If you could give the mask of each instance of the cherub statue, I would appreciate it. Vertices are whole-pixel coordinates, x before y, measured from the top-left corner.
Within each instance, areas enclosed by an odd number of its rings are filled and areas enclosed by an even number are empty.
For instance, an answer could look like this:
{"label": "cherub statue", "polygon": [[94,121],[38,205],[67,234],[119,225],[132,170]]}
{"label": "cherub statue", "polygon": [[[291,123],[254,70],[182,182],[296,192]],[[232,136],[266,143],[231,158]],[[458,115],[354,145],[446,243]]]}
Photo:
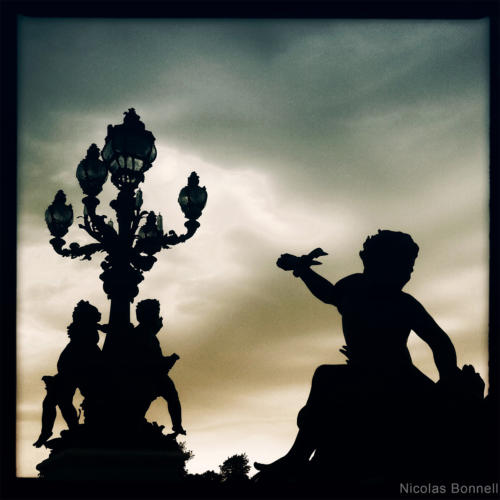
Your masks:
{"label": "cherub statue", "polygon": [[[366,391],[377,392],[380,401],[396,400],[398,404],[409,404],[414,412],[420,411],[434,397],[436,384],[413,365],[407,346],[408,337],[412,330],[431,348],[440,377],[440,386],[468,386],[470,395],[478,400],[483,398],[484,382],[471,366],[465,366],[463,370],[458,369],[455,349],[449,337],[415,298],[401,290],[410,279],[419,248],[409,234],[380,229],[377,234],[367,238],[360,253],[364,268],[362,273],[352,274],[333,284],[312,270],[310,266],[321,264],[316,258],[327,254],[319,248],[301,257],[283,253],[277,261],[277,266],[299,277],[315,297],[325,303],[336,307],[342,316],[342,324],[346,345],[341,351],[348,357],[348,365],[322,365],[315,372],[308,401],[298,416],[299,431],[292,447],[285,456],[268,465],[256,462],[255,467],[262,471],[278,471],[306,463],[320,442],[322,429],[319,421],[331,426],[338,409],[331,412],[331,404],[325,414],[326,400],[331,401],[341,394]],[[358,385],[353,390],[354,379]]]}
{"label": "cherub statue", "polygon": [[66,328],[70,341],[61,354],[57,363],[57,374],[53,376],[45,376],[41,378],[45,382],[47,393],[42,404],[42,429],[39,437],[34,444],[35,447],[40,447],[46,443],[51,436],[56,416],[56,406],[60,409],[62,415],[70,430],[78,425],[79,417],[73,403],[73,396],[78,387],[83,397],[87,397],[95,388],[99,380],[101,367],[101,351],[97,345],[99,340],[98,328],[101,315],[97,308],[86,301],[80,300],[72,313],[72,323]]}
{"label": "cherub statue", "polygon": [[136,312],[138,324],[131,333],[129,346],[130,350],[130,362],[134,368],[132,372],[140,380],[139,389],[149,393],[148,406],[152,400],[161,396],[167,403],[172,423],[173,435],[186,434],[182,426],[181,405],[175,385],[168,373],[180,356],[175,353],[169,356],[163,356],[157,334],[163,326],[163,319],[160,315],[160,302],[155,299],[147,299],[137,303]]}

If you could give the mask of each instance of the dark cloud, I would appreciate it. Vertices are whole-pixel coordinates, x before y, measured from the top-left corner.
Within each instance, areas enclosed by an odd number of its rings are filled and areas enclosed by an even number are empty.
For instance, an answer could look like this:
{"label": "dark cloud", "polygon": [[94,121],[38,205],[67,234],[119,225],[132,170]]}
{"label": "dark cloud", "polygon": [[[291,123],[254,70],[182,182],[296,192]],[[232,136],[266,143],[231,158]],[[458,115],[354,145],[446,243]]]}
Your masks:
{"label": "dark cloud", "polygon": [[[302,182],[304,189],[314,189],[323,195],[335,185],[338,192],[360,188],[360,179],[371,182],[373,192],[385,192],[387,181],[404,187],[408,180],[424,182],[438,165],[440,151],[446,151],[450,161],[476,147],[474,130],[486,128],[486,96],[487,34],[483,22],[297,21],[222,21],[40,20],[26,19],[21,22],[20,68],[22,133],[38,144],[45,141],[59,142],[64,150],[71,148],[79,131],[75,124],[75,113],[101,119],[101,134],[92,141],[102,141],[106,122],[121,122],[121,111],[134,105],[160,140],[229,168],[251,165],[285,175],[284,183],[291,189],[294,182]],[[64,169],[62,164],[46,166],[50,169]]]}

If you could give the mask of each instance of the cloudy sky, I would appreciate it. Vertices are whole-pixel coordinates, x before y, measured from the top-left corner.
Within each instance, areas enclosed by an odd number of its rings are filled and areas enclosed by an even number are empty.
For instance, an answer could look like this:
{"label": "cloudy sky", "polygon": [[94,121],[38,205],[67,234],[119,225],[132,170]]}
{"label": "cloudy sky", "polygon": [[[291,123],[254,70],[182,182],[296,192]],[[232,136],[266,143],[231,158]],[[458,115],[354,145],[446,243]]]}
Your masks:
{"label": "cloudy sky", "polygon": [[[362,269],[358,254],[365,238],[380,228],[409,232],[421,247],[413,277],[405,289],[419,299],[454,341],[460,364],[471,363],[487,378],[488,176],[488,21],[210,20],[117,20],[21,18],[19,39],[18,428],[18,476],[36,476],[35,465],[49,455],[31,446],[38,436],[44,387],[40,376],[55,373],[57,358],[67,342],[66,328],[77,300],[90,300],[107,317],[110,308],[99,278],[99,254],[90,262],[64,259],[53,252],[42,215],[59,187],[66,192],[77,216],[82,214],[81,193],[74,173],[91,142],[103,147],[107,124],[121,124],[124,111],[133,106],[157,139],[158,156],[143,185],[144,208],[163,214],[165,228],[182,231],[184,218],[175,200],[191,171],[196,170],[209,193],[199,232],[191,241],[163,252],[141,286],[138,299],[159,298],[165,325],[159,336],[165,355],[176,351],[182,358],[171,372],[183,404],[187,448],[196,454],[188,467],[193,473],[216,468],[231,454],[246,452],[252,461],[270,461],[285,453],[294,438],[296,414],[305,401],[314,369],[320,364],[343,362],[340,317],[336,309],[314,299],[301,282],[274,266],[281,252],[303,254],[320,245],[328,254],[318,271],[332,281]],[[436,380],[431,350],[412,334],[409,345],[415,364]],[[155,401],[147,417],[171,427],[164,401]],[[108,204],[117,194],[109,181],[101,197],[100,213],[114,215]],[[75,223],[66,241],[88,242]],[[64,427],[58,416],[57,432]]]}

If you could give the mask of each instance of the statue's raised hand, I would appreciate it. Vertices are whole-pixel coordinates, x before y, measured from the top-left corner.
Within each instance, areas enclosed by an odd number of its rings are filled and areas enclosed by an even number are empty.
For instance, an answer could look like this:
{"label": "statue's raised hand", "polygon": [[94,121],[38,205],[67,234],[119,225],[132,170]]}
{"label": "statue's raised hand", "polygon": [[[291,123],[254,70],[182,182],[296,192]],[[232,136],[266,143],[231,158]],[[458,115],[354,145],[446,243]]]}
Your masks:
{"label": "statue's raised hand", "polygon": [[285,253],[280,256],[277,261],[276,264],[278,267],[286,271],[290,271],[295,269],[298,265],[300,260],[300,257],[295,256],[291,254]]}
{"label": "statue's raised hand", "polygon": [[286,253],[281,255],[278,259],[276,263],[278,267],[287,271],[293,270],[295,276],[299,276],[300,272],[308,268],[313,265],[319,265],[322,263],[314,259],[321,256],[329,255],[320,248],[316,248],[309,253],[300,257],[295,256],[291,254]]}
{"label": "statue's raised hand", "polygon": [[322,248],[317,248],[313,250],[306,256],[302,256],[311,259],[311,262],[313,262],[313,266],[314,265],[322,264],[318,261],[313,261],[312,259],[315,259],[319,257],[328,255],[328,253],[324,252]]}

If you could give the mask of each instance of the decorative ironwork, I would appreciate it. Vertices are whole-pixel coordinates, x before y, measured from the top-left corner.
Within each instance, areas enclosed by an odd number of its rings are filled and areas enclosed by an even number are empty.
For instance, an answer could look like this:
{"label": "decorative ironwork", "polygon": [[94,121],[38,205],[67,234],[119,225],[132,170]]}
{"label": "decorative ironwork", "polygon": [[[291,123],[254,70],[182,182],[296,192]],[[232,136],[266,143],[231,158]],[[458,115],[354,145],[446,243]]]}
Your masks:
{"label": "decorative ironwork", "polygon": [[[144,173],[150,168],[156,157],[155,138],[140,120],[134,109],[130,108],[125,114],[123,124],[109,127],[102,154],[94,143],[90,146],[85,157],[77,167],[76,175],[85,196],[82,200],[83,206],[83,222],[78,224],[96,242],[81,246],[77,243],[66,244],[64,237],[73,221],[73,211],[71,205],[66,205],[66,195],[59,190],[45,214],[46,224],[54,238],[49,241],[59,255],[72,258],[82,257],[82,260],[90,260],[95,253],[103,251],[106,255],[101,264],[103,271],[100,276],[104,290],[111,301],[110,329],[130,323],[130,304],[138,294],[138,285],[143,279],[143,272],[151,270],[157,259],[153,256],[162,250],[184,242],[193,236],[200,225],[198,221],[207,199],[206,187],[200,187],[198,174],[192,172],[185,187],[181,189],[178,200],[186,219],[186,233],[178,235],[174,230],[163,231],[163,218],[152,211],[142,210],[143,197],[138,185],[144,181]],[[118,196],[109,204],[116,214],[117,227],[104,215],[100,215],[95,211],[100,202],[97,197],[108,177],[111,172],[111,181],[118,189]]]}

